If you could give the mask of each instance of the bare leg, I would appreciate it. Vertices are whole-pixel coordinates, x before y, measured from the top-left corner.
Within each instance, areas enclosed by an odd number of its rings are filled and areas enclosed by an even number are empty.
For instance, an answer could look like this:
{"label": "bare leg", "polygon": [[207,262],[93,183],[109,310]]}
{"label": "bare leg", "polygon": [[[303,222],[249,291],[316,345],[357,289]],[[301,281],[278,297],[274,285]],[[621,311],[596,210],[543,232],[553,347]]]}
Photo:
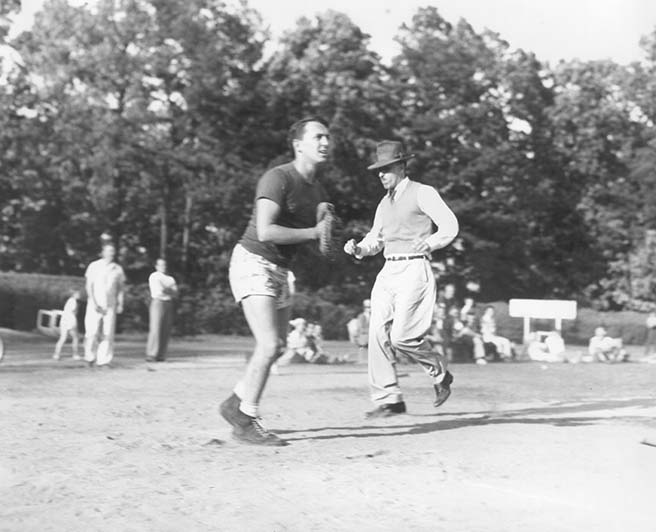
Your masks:
{"label": "bare leg", "polygon": [[68,333],[67,329],[60,329],[60,336],[57,342],[55,347],[55,351],[53,355],[53,359],[59,360],[61,355],[61,351],[67,339]]}
{"label": "bare leg", "polygon": [[73,358],[74,360],[78,360],[80,359],[79,350],[79,335],[77,331],[78,330],[74,330],[72,331],[71,332],[72,340]]}
{"label": "bare leg", "polygon": [[282,326],[279,322],[279,312],[276,308],[275,297],[259,295],[254,295],[246,298],[242,301],[245,316],[255,339],[255,349],[249,362],[243,379],[238,385],[238,395],[244,404],[257,408],[269,375],[271,366],[278,356],[280,351],[279,336]]}

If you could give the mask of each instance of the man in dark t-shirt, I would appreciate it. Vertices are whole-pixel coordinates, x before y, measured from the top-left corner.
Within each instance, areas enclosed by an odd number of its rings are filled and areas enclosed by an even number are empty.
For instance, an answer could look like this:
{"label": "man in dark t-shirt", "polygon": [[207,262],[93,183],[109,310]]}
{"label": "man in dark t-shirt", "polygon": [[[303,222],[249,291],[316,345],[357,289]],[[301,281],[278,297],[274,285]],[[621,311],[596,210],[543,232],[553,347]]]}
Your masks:
{"label": "man in dark t-shirt", "polygon": [[290,264],[301,245],[316,240],[322,229],[321,213],[326,211],[326,193],[316,177],[318,167],[328,159],[330,140],[327,124],[321,118],[311,117],[295,123],[290,129],[289,138],[294,154],[294,160],[267,171],[258,182],[253,213],[246,230],[233,252],[229,274],[231,287],[236,300],[241,303],[246,319],[255,338],[256,345],[244,376],[237,384],[232,395],[221,404],[220,413],[233,427],[233,436],[240,441],[251,444],[280,446],[287,443],[262,427],[258,421],[258,407],[272,364],[284,350],[291,303],[289,284]]}

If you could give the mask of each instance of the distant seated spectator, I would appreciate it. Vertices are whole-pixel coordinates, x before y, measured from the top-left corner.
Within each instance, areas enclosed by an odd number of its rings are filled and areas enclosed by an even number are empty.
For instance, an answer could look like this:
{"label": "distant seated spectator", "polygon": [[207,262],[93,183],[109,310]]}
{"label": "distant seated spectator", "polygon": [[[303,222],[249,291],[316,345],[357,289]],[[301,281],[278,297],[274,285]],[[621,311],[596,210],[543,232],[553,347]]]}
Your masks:
{"label": "distant seated spectator", "polygon": [[298,362],[304,362],[312,358],[312,350],[306,333],[307,327],[307,321],[302,318],[297,318],[289,322],[292,328],[287,337],[287,341],[286,350],[282,357],[278,360],[278,365],[283,365]]}
{"label": "distant seated spectator", "polygon": [[362,360],[366,360],[368,341],[370,317],[371,313],[371,302],[369,299],[365,299],[362,303],[363,309],[359,315],[348,322],[347,327],[350,342],[358,346],[359,354],[359,358]]}
{"label": "distant seated spectator", "polygon": [[297,318],[289,322],[292,328],[288,335],[287,340],[287,347],[285,353],[278,361],[273,370],[274,374],[278,372],[278,366],[296,363],[331,364],[335,364],[348,362],[348,357],[332,357],[327,355],[323,348],[323,341],[322,328],[319,324],[313,323],[308,323],[304,318]]}
{"label": "distant seated spectator", "polygon": [[502,360],[510,360],[513,356],[513,349],[511,341],[504,337],[497,335],[496,321],[495,316],[495,310],[493,306],[489,305],[485,308],[481,321],[480,329],[482,340],[486,347],[491,346]]}
{"label": "distant seated spectator", "polygon": [[532,333],[529,337],[527,348],[527,353],[530,360],[542,362],[567,362],[565,344],[561,335],[556,331],[552,331],[547,334],[545,339],[541,340],[539,333]]}
{"label": "distant seated spectator", "polygon": [[613,338],[608,335],[606,330],[602,327],[596,327],[594,336],[590,339],[588,349],[588,356],[585,360],[589,361],[610,362],[622,362],[628,360],[628,355],[623,347],[623,343],[621,338]]}
{"label": "distant seated spectator", "polygon": [[475,303],[473,297],[467,297],[464,299],[464,303],[460,311],[460,319],[462,322],[466,322],[468,314],[475,314],[475,309],[474,311]]}
{"label": "distant seated spectator", "polygon": [[446,317],[445,306],[440,303],[436,303],[434,310],[433,321],[429,332],[425,338],[438,353],[444,355],[444,334],[443,336],[444,321]]}
{"label": "distant seated spectator", "polygon": [[466,316],[464,321],[457,320],[454,324],[453,329],[452,347],[454,360],[460,360],[473,361],[480,365],[486,364],[485,353],[482,337],[477,331],[475,314],[471,312]]}
{"label": "distant seated spectator", "polygon": [[645,323],[647,330],[645,345],[645,357],[653,357],[656,352],[656,312],[652,311],[647,317]]}

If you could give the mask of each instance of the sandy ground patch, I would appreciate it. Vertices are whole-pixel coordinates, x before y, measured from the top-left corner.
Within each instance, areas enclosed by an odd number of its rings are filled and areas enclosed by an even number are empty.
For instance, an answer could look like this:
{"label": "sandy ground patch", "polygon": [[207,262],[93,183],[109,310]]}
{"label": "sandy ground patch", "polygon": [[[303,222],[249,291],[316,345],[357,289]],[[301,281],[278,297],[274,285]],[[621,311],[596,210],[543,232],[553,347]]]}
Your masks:
{"label": "sandy ground patch", "polygon": [[[440,410],[434,410],[427,378],[414,366],[401,367],[409,414],[373,422],[362,417],[369,407],[364,366],[290,366],[270,380],[263,409],[264,423],[292,443],[289,447],[275,449],[241,446],[231,441],[229,429],[217,414],[217,406],[240,375],[249,340],[212,338],[174,342],[171,361],[156,365],[143,363],[141,338],[121,342],[115,370],[89,370],[74,361],[50,362],[51,344],[13,344],[0,368],[0,496],[0,530],[15,531],[389,531],[653,531],[656,521],[656,448],[639,444],[644,435],[656,435],[656,365],[633,363],[618,365],[543,365],[533,363],[454,366],[454,395]],[[347,345],[331,343],[331,351],[346,351]]]}

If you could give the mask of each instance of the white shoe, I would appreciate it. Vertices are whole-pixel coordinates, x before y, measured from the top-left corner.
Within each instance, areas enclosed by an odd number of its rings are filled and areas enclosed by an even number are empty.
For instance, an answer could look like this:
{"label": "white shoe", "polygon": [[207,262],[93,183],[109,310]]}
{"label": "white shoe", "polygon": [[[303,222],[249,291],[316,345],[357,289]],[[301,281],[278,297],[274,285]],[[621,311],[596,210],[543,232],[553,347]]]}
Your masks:
{"label": "white shoe", "polygon": [[58,354],[53,354],[52,359],[53,357],[53,360],[59,361],[60,359],[60,355]]}
{"label": "white shoe", "polygon": [[483,358],[480,358],[476,360],[476,364],[479,365],[487,365],[487,361]]}

